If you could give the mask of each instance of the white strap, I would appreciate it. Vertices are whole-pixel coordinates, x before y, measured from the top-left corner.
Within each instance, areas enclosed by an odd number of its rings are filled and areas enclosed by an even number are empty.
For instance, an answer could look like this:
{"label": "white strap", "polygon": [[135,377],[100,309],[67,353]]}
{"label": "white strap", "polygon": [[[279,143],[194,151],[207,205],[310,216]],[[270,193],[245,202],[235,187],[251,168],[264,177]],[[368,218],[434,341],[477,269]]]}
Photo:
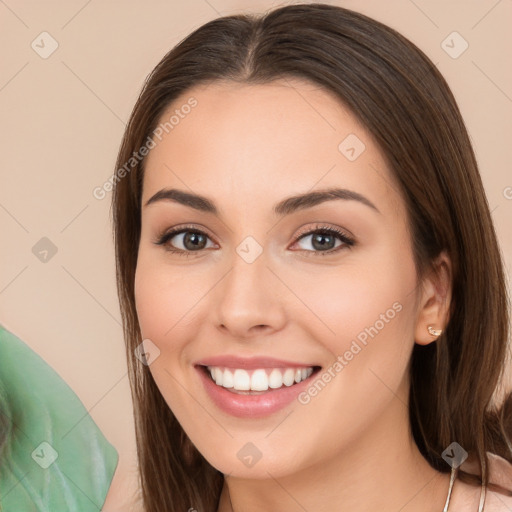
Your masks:
{"label": "white strap", "polygon": [[484,505],[486,496],[487,489],[486,486],[482,485],[480,496],[480,500],[478,512],[482,512],[483,510]]}
{"label": "white strap", "polygon": [[449,488],[447,497],[443,512],[448,512],[448,509],[450,501],[452,491],[454,483],[455,480],[458,472],[458,468],[454,467],[453,466],[451,472]]}

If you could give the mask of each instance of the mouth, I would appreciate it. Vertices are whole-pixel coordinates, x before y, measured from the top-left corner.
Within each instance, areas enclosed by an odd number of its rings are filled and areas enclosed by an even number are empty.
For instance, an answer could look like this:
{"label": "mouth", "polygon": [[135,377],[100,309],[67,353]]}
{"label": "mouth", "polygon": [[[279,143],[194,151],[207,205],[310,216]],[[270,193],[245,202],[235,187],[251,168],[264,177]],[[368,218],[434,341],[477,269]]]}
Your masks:
{"label": "mouth", "polygon": [[304,362],[280,359],[264,355],[247,357],[231,354],[223,354],[196,361],[193,365],[202,383],[203,388],[210,400],[219,410],[231,416],[250,419],[263,418],[273,414],[292,405],[298,398],[311,384],[316,375],[321,371],[322,367],[318,365],[309,365]]}
{"label": "mouth", "polygon": [[216,386],[221,387],[235,394],[246,395],[259,395],[295,386],[307,380],[314,374],[320,370],[320,366],[314,366],[273,368],[257,368],[253,369],[239,368],[231,368],[220,366],[210,366],[198,365],[199,368]]}

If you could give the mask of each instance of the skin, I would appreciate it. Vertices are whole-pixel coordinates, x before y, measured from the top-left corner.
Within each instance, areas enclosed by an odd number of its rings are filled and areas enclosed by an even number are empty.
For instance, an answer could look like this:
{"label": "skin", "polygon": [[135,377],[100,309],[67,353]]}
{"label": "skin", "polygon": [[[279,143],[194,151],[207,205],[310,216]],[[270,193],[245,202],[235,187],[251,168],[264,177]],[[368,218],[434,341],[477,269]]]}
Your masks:
{"label": "skin", "polygon": [[[226,475],[219,512],[234,511],[253,512],[267,510],[293,511],[442,511],[450,477],[433,470],[420,454],[408,429],[408,365],[413,345],[436,341],[427,331],[428,324],[440,330],[447,324],[450,299],[450,261],[443,252],[436,263],[441,272],[417,279],[404,201],[378,146],[364,127],[334,96],[315,85],[294,79],[261,85],[216,82],[191,89],[169,107],[162,120],[193,96],[199,104],[155,146],[147,157],[142,196],[143,205],[160,189],[175,188],[209,197],[219,209],[218,217],[171,201],[158,201],[143,207],[141,236],[135,282],[136,307],[143,337],[152,341],[161,352],[149,367],[159,389],[195,446],[213,466]],[[192,364],[199,359],[220,354],[263,355],[329,368],[339,354],[344,354],[358,334],[374,324],[396,301],[403,307],[307,406],[295,401],[281,411],[260,419],[235,418],[217,408],[209,398]],[[379,211],[354,200],[333,200],[281,217],[272,212],[273,205],[291,195],[338,186],[364,195]],[[208,234],[206,247],[185,257],[154,243],[161,231],[187,223]],[[339,241],[329,246],[342,249],[325,256],[313,244],[311,234],[297,241],[298,235],[315,230],[319,224],[337,228],[354,237],[356,244],[350,247]],[[356,160],[350,161],[337,149],[340,142],[353,132],[367,147]],[[236,247],[249,235],[262,247],[263,253],[250,265],[236,253]],[[236,454],[249,441],[263,454],[253,467],[245,467]],[[180,233],[167,244],[187,251]]]}

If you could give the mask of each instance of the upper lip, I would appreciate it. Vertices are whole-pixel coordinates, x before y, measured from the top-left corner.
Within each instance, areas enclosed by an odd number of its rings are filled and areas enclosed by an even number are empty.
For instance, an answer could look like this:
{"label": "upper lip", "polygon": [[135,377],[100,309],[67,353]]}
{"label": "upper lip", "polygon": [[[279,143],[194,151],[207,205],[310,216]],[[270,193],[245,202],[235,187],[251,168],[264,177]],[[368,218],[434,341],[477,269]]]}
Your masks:
{"label": "upper lip", "polygon": [[248,369],[271,368],[304,368],[318,366],[310,363],[305,363],[290,361],[263,356],[243,357],[232,355],[220,355],[210,357],[197,361],[194,365],[225,367],[231,368]]}

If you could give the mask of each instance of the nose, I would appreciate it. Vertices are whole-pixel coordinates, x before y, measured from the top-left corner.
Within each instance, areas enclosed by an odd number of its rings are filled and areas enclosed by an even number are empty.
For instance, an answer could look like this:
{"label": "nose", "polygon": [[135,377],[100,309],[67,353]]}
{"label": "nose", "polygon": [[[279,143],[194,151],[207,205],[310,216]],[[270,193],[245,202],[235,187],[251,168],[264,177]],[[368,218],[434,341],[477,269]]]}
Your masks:
{"label": "nose", "polygon": [[217,328],[235,338],[241,340],[249,339],[256,336],[268,335],[283,328],[286,322],[285,306],[282,299],[285,291],[282,284],[268,266],[264,253],[251,263],[247,263],[235,253],[231,268],[219,284],[214,300],[215,320]]}

